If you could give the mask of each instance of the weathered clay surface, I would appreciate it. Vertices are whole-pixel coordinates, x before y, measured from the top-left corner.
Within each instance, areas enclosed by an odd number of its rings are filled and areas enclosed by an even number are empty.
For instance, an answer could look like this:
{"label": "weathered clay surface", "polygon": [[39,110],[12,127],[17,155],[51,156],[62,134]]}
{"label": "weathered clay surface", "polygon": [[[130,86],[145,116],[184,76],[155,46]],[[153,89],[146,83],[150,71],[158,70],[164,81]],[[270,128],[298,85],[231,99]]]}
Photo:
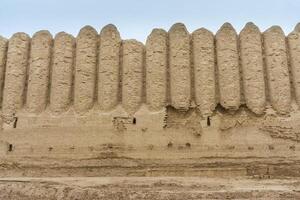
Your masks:
{"label": "weathered clay surface", "polygon": [[121,39],[119,33],[117,29],[114,25],[106,25],[102,30],[100,34],[99,60],[98,65],[98,102],[101,109],[106,110],[110,110],[116,107],[119,101],[120,86],[119,81],[120,83],[120,53]]}
{"label": "weathered clay surface", "polygon": [[[99,33],[90,26],[83,27],[76,38],[64,32],[56,34],[52,45],[52,35],[46,31],[37,32],[32,39],[24,33],[17,33],[8,40],[0,37],[0,93],[3,97],[0,121],[0,187],[0,199],[111,199],[239,199],[243,198],[262,199],[299,199],[300,155],[299,68],[299,24],[287,38],[279,27],[272,27],[262,34],[253,23],[248,23],[238,35],[230,24],[225,23],[215,35],[202,27],[190,34],[183,24],[177,23],[167,32],[161,29],[153,29],[145,44],[135,40],[122,40],[115,25],[107,25]],[[52,179],[36,177],[57,177]],[[187,177],[201,177],[192,180]],[[103,177],[94,179],[86,177]],[[210,180],[203,177],[214,177]],[[1,85],[4,79],[3,91]],[[176,179],[169,178],[176,175]]]}
{"label": "weathered clay surface", "polygon": [[255,113],[257,114],[261,114],[265,111],[266,102],[265,85],[262,52],[262,43],[261,34],[257,26],[252,23],[248,23],[240,33],[240,51],[242,71],[243,81],[243,89],[247,107]]}
{"label": "weathered clay surface", "polygon": [[300,33],[298,27],[296,27],[294,31],[289,34],[287,38],[288,40],[288,44],[290,56],[290,62],[292,74],[292,80],[295,94],[298,105],[300,105],[300,66],[299,68],[300,62]]}
{"label": "weathered clay surface", "polygon": [[94,103],[95,96],[96,76],[97,49],[98,43],[98,35],[96,30],[90,26],[86,26],[81,29],[76,39],[76,49],[75,72],[74,95],[74,104],[75,110],[79,113],[84,113],[93,107]]}
{"label": "weathered clay surface", "polygon": [[51,77],[50,108],[52,112],[57,113],[61,113],[67,110],[70,105],[72,98],[72,93],[73,75],[73,71],[75,48],[75,41],[74,37],[64,32],[60,32],[55,36],[53,50],[52,72]]}
{"label": "weathered clay surface", "polygon": [[169,31],[169,71],[170,77],[169,82],[170,80],[170,95],[171,105],[175,108],[181,110],[188,110],[190,106],[191,96],[191,77],[190,54],[190,36],[186,28],[183,24],[178,23],[172,26]]}
{"label": "weathered clay surface", "polygon": [[122,50],[123,63],[122,61],[123,66],[122,73],[122,105],[127,112],[131,115],[135,113],[138,109],[142,102],[143,90],[143,76],[144,78],[143,70],[144,72],[143,65],[143,61],[144,49],[143,44],[135,40],[125,40],[122,44],[123,52]]}
{"label": "weathered clay surface", "polygon": [[192,48],[193,56],[194,73],[195,87],[195,99],[196,103],[199,107],[200,112],[203,116],[207,116],[211,115],[215,109],[217,103],[216,94],[216,89],[215,66],[215,53],[214,38],[213,34],[209,31],[203,28],[193,31],[192,38],[192,42],[193,50]]}
{"label": "weathered clay surface", "polygon": [[[54,41],[52,49],[52,38],[50,32],[42,31],[35,34],[32,39],[30,53],[28,41],[21,45],[15,44],[12,40],[10,46],[15,45],[19,50],[13,54],[11,48],[7,47],[8,43],[5,39],[1,39],[1,60],[0,86],[2,81],[8,81],[0,95],[4,94],[2,106],[2,112],[4,116],[31,113],[39,114],[47,112],[48,103],[52,113],[58,116],[70,109],[76,111],[81,116],[89,118],[91,113],[98,112],[115,116],[120,111],[120,103],[130,115],[134,115],[141,108],[142,104],[146,104],[149,111],[161,111],[169,105],[177,110],[186,112],[196,106],[202,117],[213,116],[218,105],[229,111],[240,109],[240,104],[244,105],[256,114],[263,115],[269,104],[280,114],[290,114],[293,97],[291,93],[295,94],[295,99],[299,105],[298,60],[299,36],[297,25],[294,31],[287,37],[288,53],[285,43],[285,37],[280,27],[273,27],[264,32],[262,39],[260,31],[253,23],[248,23],[238,37],[232,26],[228,22],[223,25],[214,37],[211,32],[203,28],[196,30],[190,35],[183,24],[177,23],[171,27],[168,33],[161,29],[154,29],[148,38],[145,45],[133,40],[123,41],[116,27],[110,24],[103,28],[99,35],[96,30],[89,26],[83,27],[76,39],[65,33],[58,34]],[[21,62],[17,66],[22,66],[22,86],[11,86],[7,77],[1,74],[5,73],[10,76],[11,60]],[[9,90],[17,90],[22,100],[7,100],[8,96]],[[26,111],[19,111],[26,100]],[[292,66],[289,73],[288,62]],[[46,125],[48,120],[40,120]],[[35,123],[40,125],[39,118]],[[30,58],[27,62],[28,53]]]}
{"label": "weathered clay surface", "polygon": [[8,41],[7,39],[1,36],[0,37],[0,100],[1,98],[0,103],[2,103],[3,87],[5,75],[6,56],[7,56]]}
{"label": "weathered clay surface", "polygon": [[17,110],[23,106],[24,102],[24,93],[26,77],[29,52],[30,39],[28,35],[24,33],[16,33],[10,38],[9,43],[7,55],[7,59],[5,77],[5,83],[3,96],[2,113],[4,117],[4,125],[12,123],[12,117],[16,114]]}
{"label": "weathered clay surface", "polygon": [[146,101],[149,106],[151,110],[158,110],[162,109],[166,106],[167,96],[167,37],[167,32],[161,29],[154,29],[147,39],[146,46]]}
{"label": "weathered clay surface", "polygon": [[266,68],[268,83],[268,91],[271,103],[274,108],[280,113],[284,114],[290,112],[291,102],[291,93],[289,73],[287,58],[286,45],[284,33],[281,28],[277,26],[273,26],[264,32],[264,47]]}
{"label": "weathered clay surface", "polygon": [[26,105],[28,112],[35,113],[41,113],[45,109],[47,104],[49,91],[48,92],[49,84],[50,64],[52,45],[52,38],[51,34],[47,31],[40,31],[35,33],[31,41],[30,60],[29,70],[28,75],[28,85],[27,92]]}
{"label": "weathered clay surface", "polygon": [[237,42],[237,35],[231,24],[225,23],[216,34],[216,47],[217,55],[218,77],[220,97],[220,104],[225,108],[231,110],[237,110],[240,105],[240,81],[239,62]]}

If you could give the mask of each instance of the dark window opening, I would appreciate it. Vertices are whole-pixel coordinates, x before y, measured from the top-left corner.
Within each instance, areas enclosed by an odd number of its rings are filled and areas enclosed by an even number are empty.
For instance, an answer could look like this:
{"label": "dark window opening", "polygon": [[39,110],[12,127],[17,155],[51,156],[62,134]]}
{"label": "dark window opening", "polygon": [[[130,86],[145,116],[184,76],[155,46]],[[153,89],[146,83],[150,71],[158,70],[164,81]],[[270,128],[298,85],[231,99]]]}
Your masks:
{"label": "dark window opening", "polygon": [[133,124],[136,124],[136,118],[133,118]]}
{"label": "dark window opening", "polygon": [[186,147],[189,148],[191,148],[191,144],[190,143],[186,143]]}
{"label": "dark window opening", "polygon": [[207,126],[210,126],[211,124],[210,117],[207,117]]}
{"label": "dark window opening", "polygon": [[10,144],[8,146],[8,151],[11,152],[12,152],[13,148],[13,146],[14,145]]}
{"label": "dark window opening", "polygon": [[15,117],[15,122],[14,120],[13,128],[16,128],[17,126],[18,117]]}

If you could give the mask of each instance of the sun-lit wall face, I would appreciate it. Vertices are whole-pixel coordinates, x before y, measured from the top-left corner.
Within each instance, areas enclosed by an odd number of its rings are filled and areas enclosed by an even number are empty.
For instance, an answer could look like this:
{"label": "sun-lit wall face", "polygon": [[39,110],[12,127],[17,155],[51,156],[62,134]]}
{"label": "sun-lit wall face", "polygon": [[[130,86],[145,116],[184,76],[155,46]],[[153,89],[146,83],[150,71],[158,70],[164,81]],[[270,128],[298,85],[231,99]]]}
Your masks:
{"label": "sun-lit wall face", "polygon": [[[271,107],[279,114],[287,114],[291,112],[293,102],[300,103],[300,87],[299,83],[300,73],[298,69],[300,50],[299,40],[300,36],[299,24],[287,37],[279,26],[273,26],[262,33],[254,23],[247,23],[239,34],[230,23],[224,23],[215,34],[204,28],[198,29],[192,33],[188,32],[184,24],[176,23],[170,28],[168,32],[162,29],[154,29],[148,38],[145,44],[136,40],[122,40],[119,32],[115,26],[111,24],[107,25],[99,32],[91,26],[84,26],[79,32],[76,38],[64,32],[59,33],[53,38],[49,31],[39,31],[31,38],[25,33],[16,33],[10,39],[0,38],[0,80],[2,101],[1,105],[4,124],[12,127],[18,116],[38,116],[44,113],[51,119],[52,115],[63,116],[71,110],[73,119],[83,116],[106,113],[107,116],[128,116],[133,117],[144,111],[145,105],[149,112],[157,112],[172,106],[177,112],[187,112],[195,107],[204,118],[214,115],[219,104],[226,112],[236,112],[243,106],[257,115],[263,115],[266,109]],[[29,127],[35,123],[28,123]]]}

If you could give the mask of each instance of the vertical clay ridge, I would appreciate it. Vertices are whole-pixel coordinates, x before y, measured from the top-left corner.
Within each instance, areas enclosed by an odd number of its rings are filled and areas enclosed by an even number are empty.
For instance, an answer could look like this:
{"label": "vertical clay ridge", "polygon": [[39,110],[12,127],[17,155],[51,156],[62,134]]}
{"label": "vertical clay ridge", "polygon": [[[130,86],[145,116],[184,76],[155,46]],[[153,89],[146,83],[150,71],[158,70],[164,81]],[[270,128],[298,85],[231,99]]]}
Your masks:
{"label": "vertical clay ridge", "polygon": [[218,75],[220,98],[220,102],[222,106],[226,109],[233,110],[237,110],[240,105],[241,95],[240,90],[240,80],[239,63],[239,59],[237,43],[237,34],[231,24],[225,23],[216,34],[217,61],[218,69]]}
{"label": "vertical clay ridge", "polygon": [[[23,106],[24,100],[24,93],[27,67],[30,42],[30,38],[27,34],[23,33],[16,33],[10,38],[8,46],[7,57],[7,62],[6,66],[5,79],[3,99],[3,108],[2,110],[4,117],[9,119],[14,116],[19,109]],[[12,121],[7,121],[8,123]]]}
{"label": "vertical clay ridge", "polygon": [[49,82],[50,64],[52,43],[52,38],[51,34],[47,31],[40,31],[35,33],[31,41],[30,64],[29,66],[27,95],[26,102],[26,106],[29,112],[34,113],[39,113],[43,111],[46,107],[47,103],[48,88]]}
{"label": "vertical clay ridge", "polygon": [[4,84],[5,72],[6,61],[7,55],[8,41],[7,39],[1,36],[0,37],[0,103],[2,106],[3,89]]}
{"label": "vertical clay ridge", "polygon": [[84,26],[80,31],[76,39],[76,45],[75,72],[74,95],[74,105],[75,109],[78,113],[82,113],[86,112],[92,108],[93,106],[95,94],[96,74],[97,50],[98,35],[96,30],[90,26]]}
{"label": "vertical clay ridge", "polygon": [[71,35],[64,32],[59,32],[55,37],[54,41],[53,54],[52,71],[51,82],[50,105],[50,110],[55,113],[61,113],[67,110],[71,102],[72,85],[73,73],[73,62],[75,51],[75,38]]}
{"label": "vertical clay ridge", "polygon": [[287,37],[288,44],[289,50],[289,56],[292,75],[292,81],[295,94],[297,103],[300,105],[300,67],[299,69],[300,61],[300,38],[299,25],[298,23],[293,32],[290,33]]}
{"label": "vertical clay ridge", "polygon": [[146,102],[151,110],[159,110],[166,106],[167,88],[167,31],[160,29],[154,29],[148,37],[146,43],[146,98],[147,96]]}
{"label": "vertical clay ridge", "polygon": [[195,95],[195,99],[196,103],[200,110],[203,116],[210,116],[213,112],[215,108],[216,104],[216,95],[215,72],[215,68],[214,35],[209,31],[203,28],[193,31],[192,38],[193,59],[194,69]]}
{"label": "vertical clay ridge", "polygon": [[239,37],[240,41],[240,51],[242,71],[243,81],[244,94],[246,102],[247,107],[252,111],[257,114],[263,114],[265,108],[266,102],[265,86],[264,75],[263,63],[262,50],[261,35],[260,31],[257,26],[252,23],[247,23],[241,32]]}
{"label": "vertical clay ridge", "polygon": [[264,51],[266,64],[266,68],[268,81],[268,85],[271,103],[273,107],[278,113],[283,114],[290,112],[291,96],[291,92],[289,74],[286,49],[285,36],[282,30],[279,26],[273,26],[264,32],[263,36],[264,38]]}
{"label": "vertical clay ridge", "polygon": [[172,26],[169,31],[169,62],[170,84],[170,92],[171,104],[175,109],[184,110],[188,110],[190,106],[191,96],[191,76],[190,69],[191,71],[190,60],[190,37],[188,32],[185,26],[181,23],[177,23]]}
{"label": "vertical clay ridge", "polygon": [[120,35],[117,29],[114,25],[110,24],[103,28],[100,34],[100,44],[98,58],[99,56],[98,65],[98,101],[99,105],[102,110],[110,110],[115,107],[118,103],[118,97],[120,89],[119,88],[119,78],[120,68],[119,64],[121,39]]}
{"label": "vertical clay ridge", "polygon": [[131,115],[137,111],[139,107],[142,102],[143,84],[143,56],[144,46],[142,43],[135,40],[125,40],[122,42],[123,48],[123,53],[122,51],[123,58],[122,65],[123,63],[122,76],[122,105],[127,112]]}

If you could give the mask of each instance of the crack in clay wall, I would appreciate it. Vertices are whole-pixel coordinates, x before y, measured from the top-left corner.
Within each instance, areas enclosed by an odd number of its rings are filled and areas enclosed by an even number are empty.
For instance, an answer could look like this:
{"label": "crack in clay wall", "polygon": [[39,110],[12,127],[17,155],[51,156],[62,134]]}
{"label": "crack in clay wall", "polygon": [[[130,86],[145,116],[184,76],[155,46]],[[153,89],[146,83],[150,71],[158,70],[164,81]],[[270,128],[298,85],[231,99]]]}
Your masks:
{"label": "crack in clay wall", "polygon": [[[120,115],[134,116],[144,104],[150,112],[158,112],[170,105],[179,112],[186,111],[192,108],[197,107],[203,117],[212,116],[218,104],[230,112],[238,110],[241,105],[246,104],[247,108],[257,115],[263,115],[268,104],[280,114],[286,114],[290,112],[292,99],[291,91],[295,91],[295,101],[300,104],[300,36],[299,25],[286,37],[280,27],[274,26],[262,33],[257,26],[249,22],[238,35],[234,29],[229,23],[225,23],[215,35],[208,30],[201,28],[190,34],[182,23],[177,23],[172,26],[168,32],[161,29],[154,29],[149,36],[145,45],[135,40],[122,40],[118,31],[114,25],[108,25],[103,28],[99,35],[93,27],[87,26],[83,27],[76,38],[64,32],[58,33],[53,39],[51,34],[47,31],[38,31],[31,39],[26,33],[16,33],[8,40],[0,36],[0,92],[3,127],[11,127],[15,118],[22,112],[31,116],[37,116],[46,111],[56,117],[73,108],[75,115],[82,116],[93,110],[100,113],[112,112],[121,107]],[[289,75],[289,66],[292,71]]]}

